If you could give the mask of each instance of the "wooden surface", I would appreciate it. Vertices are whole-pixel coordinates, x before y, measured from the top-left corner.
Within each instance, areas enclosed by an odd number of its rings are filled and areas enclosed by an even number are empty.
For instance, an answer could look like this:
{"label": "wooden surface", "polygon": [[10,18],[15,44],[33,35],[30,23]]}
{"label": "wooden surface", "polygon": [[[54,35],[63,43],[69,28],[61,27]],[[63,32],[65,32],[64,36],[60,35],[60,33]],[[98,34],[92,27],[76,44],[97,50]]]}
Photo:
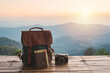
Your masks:
{"label": "wooden surface", "polygon": [[110,56],[69,56],[69,60],[68,64],[62,65],[55,65],[55,61],[53,57],[53,61],[51,63],[50,67],[49,67],[45,69],[37,70],[33,68],[31,68],[23,67],[23,64],[22,63],[17,56],[0,56],[0,73],[110,73]]}
{"label": "wooden surface", "polygon": [[22,69],[22,63],[17,56],[0,56],[0,73],[20,73],[20,72]]}

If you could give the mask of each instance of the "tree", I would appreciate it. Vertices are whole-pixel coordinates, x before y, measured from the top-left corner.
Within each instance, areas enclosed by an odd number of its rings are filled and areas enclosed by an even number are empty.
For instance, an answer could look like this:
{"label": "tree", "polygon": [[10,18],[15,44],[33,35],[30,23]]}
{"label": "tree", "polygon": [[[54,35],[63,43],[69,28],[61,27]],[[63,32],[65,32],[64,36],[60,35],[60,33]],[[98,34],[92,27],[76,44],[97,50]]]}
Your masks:
{"label": "tree", "polygon": [[96,53],[96,49],[92,48],[94,47],[90,47],[88,48],[84,51],[84,55],[87,55],[85,56],[90,55],[94,55]]}
{"label": "tree", "polygon": [[14,53],[13,55],[17,55],[23,52],[22,51],[21,49],[17,49]]}
{"label": "tree", "polygon": [[103,49],[98,49],[96,53],[96,55],[109,55],[109,53],[106,49],[102,48]]}
{"label": "tree", "polygon": [[19,55],[17,54],[21,52],[21,49],[16,48],[18,47],[4,45],[0,45],[0,55]]}

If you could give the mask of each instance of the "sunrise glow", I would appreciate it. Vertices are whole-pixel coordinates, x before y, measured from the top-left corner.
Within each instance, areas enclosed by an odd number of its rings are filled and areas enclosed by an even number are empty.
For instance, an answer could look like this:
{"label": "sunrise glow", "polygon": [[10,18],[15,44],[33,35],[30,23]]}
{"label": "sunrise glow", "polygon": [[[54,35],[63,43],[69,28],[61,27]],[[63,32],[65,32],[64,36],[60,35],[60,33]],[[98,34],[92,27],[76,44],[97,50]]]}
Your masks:
{"label": "sunrise glow", "polygon": [[4,24],[3,20],[10,21],[5,24],[7,24],[9,23],[14,25],[19,23],[20,25],[29,24],[27,25],[39,23],[40,24],[45,24],[50,25],[62,23],[71,22],[83,24],[89,24],[93,23],[102,24],[109,24],[110,26],[109,18],[108,20],[106,19],[105,21],[106,16],[110,16],[110,0],[78,0],[30,0],[0,0],[0,18],[2,22],[1,24],[1,26],[3,22]]}
{"label": "sunrise glow", "polygon": [[87,12],[84,12],[84,16],[87,16]]}

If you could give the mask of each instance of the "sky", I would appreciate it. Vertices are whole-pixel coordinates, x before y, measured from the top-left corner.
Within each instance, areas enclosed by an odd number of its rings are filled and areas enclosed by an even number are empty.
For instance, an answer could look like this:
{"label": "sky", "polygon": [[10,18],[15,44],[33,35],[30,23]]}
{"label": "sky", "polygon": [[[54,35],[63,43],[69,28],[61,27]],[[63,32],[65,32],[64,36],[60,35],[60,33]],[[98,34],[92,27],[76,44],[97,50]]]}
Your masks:
{"label": "sky", "polygon": [[49,25],[53,25],[60,24],[68,22],[71,22],[83,24],[101,24],[108,25],[110,24],[109,19],[110,21],[110,0],[0,0],[0,24],[1,28],[3,26],[19,26],[32,25],[36,24]]}

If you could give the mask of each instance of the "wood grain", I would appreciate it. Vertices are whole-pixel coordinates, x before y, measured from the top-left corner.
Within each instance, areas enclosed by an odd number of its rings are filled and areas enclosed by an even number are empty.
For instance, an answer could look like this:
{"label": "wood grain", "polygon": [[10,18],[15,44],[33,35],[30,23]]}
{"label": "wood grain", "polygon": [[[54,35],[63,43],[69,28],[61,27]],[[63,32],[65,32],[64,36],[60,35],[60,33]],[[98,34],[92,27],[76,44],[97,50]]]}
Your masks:
{"label": "wood grain", "polygon": [[52,63],[51,61],[50,67],[44,69],[38,70],[37,71],[34,67],[28,68],[30,67],[24,67],[21,60],[18,60],[20,59],[16,56],[0,56],[0,73],[110,73],[110,56],[69,56],[69,60],[68,64],[60,65],[55,65],[55,60],[53,57]]}

